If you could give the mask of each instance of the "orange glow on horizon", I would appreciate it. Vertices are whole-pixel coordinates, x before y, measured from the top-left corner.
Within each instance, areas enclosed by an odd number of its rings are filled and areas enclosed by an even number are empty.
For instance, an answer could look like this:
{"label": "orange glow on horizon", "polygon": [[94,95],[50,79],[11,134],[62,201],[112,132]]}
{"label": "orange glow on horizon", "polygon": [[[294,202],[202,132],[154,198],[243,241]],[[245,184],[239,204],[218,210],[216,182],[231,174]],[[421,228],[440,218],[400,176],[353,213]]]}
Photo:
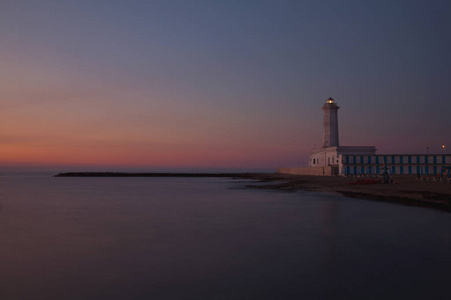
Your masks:
{"label": "orange glow on horizon", "polygon": [[165,150],[155,150],[150,147],[144,147],[121,145],[111,149],[107,146],[99,147],[79,146],[48,146],[42,145],[30,147],[11,145],[5,145],[0,150],[0,163],[17,164],[50,165],[117,165],[135,167],[155,166],[164,167],[264,167],[271,163],[274,157],[286,157],[287,153],[270,147],[264,151],[256,149],[250,149],[247,151],[233,147],[223,149],[211,147],[187,147],[185,150],[177,148]]}

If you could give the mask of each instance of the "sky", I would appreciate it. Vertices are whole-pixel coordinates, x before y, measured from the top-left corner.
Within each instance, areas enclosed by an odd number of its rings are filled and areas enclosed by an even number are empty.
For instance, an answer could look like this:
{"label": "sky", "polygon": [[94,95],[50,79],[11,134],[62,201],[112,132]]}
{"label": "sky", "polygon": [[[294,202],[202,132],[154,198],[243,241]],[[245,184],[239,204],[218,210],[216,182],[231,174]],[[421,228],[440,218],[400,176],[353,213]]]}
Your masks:
{"label": "sky", "polygon": [[444,151],[451,153],[451,32],[451,1],[233,1],[227,1],[47,0],[0,0],[0,167],[50,166],[62,169],[128,169],[152,171],[199,170],[274,170],[278,167],[308,165],[309,151],[322,145],[322,105],[332,96],[340,107],[338,114],[341,145],[375,145],[379,153],[426,153],[442,153],[441,145],[449,145]]}

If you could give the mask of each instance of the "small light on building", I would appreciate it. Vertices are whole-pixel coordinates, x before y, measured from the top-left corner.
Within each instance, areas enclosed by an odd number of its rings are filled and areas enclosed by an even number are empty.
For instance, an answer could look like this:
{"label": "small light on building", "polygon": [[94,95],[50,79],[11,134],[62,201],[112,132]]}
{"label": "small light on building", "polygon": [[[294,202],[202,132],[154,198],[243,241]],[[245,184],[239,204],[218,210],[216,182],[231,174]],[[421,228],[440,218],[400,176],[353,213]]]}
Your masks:
{"label": "small light on building", "polygon": [[334,103],[334,99],[330,97],[331,98],[327,99],[327,103]]}

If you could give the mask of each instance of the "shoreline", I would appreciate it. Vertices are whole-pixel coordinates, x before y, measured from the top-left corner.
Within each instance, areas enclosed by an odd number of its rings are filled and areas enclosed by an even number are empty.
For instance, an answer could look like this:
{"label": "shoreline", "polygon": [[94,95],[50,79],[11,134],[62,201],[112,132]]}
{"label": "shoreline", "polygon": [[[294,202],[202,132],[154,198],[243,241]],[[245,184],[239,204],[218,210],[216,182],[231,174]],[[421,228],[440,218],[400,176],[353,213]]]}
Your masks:
{"label": "shoreline", "polygon": [[383,183],[372,184],[350,185],[358,179],[352,178],[327,176],[292,175],[276,173],[136,173],[114,172],[72,172],[56,174],[55,177],[223,177],[227,177],[237,179],[247,179],[256,180],[260,183],[268,182],[272,184],[246,185],[247,188],[264,189],[271,189],[285,191],[303,191],[314,192],[337,193],[346,197],[378,201],[393,203],[397,203],[403,205],[432,208],[448,212],[451,212],[451,184],[444,182],[433,182],[417,181],[415,175],[393,175],[394,184],[381,184]]}
{"label": "shoreline", "polygon": [[346,197],[385,202],[401,204],[402,205],[431,208],[449,212],[451,212],[451,184],[444,182],[426,182],[416,180],[416,175],[393,175],[394,184],[384,184],[383,183],[354,185],[349,183],[354,183],[358,178],[353,178],[326,176],[292,175],[275,173],[270,175],[260,174],[252,178],[264,182],[272,182],[271,184],[265,185],[247,185],[248,188],[265,189],[273,189],[285,191],[304,191],[315,192],[336,193]]}

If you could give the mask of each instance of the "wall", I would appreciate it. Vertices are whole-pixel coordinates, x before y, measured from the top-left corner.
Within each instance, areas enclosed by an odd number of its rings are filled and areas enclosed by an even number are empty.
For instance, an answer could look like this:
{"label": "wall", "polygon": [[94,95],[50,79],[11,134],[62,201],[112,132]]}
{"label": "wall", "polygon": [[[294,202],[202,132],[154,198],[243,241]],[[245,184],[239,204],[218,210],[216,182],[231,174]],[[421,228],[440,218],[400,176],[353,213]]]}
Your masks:
{"label": "wall", "polygon": [[278,168],[277,171],[278,173],[296,175],[304,175],[321,176],[326,175],[324,176],[329,176],[333,175],[333,171],[337,168],[329,167],[289,167],[285,168]]}
{"label": "wall", "polygon": [[374,155],[377,149],[373,146],[339,146],[337,147],[332,147],[316,149],[312,151],[310,156],[309,163],[309,167],[321,167],[325,165],[327,166],[331,165],[336,166],[340,163],[339,158],[340,154],[351,155]]}
{"label": "wall", "polygon": [[339,161],[339,159],[336,151],[327,152],[323,152],[311,154],[309,164],[310,167],[321,167],[325,165],[326,163],[326,166],[333,165],[338,165]]}

